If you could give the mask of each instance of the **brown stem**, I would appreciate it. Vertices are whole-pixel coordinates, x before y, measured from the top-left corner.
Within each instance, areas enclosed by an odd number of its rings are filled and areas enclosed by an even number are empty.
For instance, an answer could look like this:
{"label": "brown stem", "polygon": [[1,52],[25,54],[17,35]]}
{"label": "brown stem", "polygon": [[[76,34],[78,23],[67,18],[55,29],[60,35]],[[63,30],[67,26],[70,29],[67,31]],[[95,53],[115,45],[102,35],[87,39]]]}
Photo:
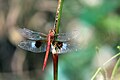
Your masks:
{"label": "brown stem", "polygon": [[[54,28],[57,35],[59,32],[60,18],[61,20],[62,11],[63,1],[65,0],[58,0],[58,4],[56,14],[54,25]],[[53,60],[54,72],[53,75],[54,73],[54,80],[58,80],[58,54],[56,53],[51,55],[53,56]]]}
{"label": "brown stem", "polygon": [[53,75],[54,73],[54,80],[58,80],[58,54],[52,54],[53,58],[53,61],[54,71]]}
{"label": "brown stem", "polygon": [[59,32],[60,22],[62,13],[62,9],[64,0],[58,0],[58,4],[56,14],[54,25],[54,29],[55,29],[57,35]]}

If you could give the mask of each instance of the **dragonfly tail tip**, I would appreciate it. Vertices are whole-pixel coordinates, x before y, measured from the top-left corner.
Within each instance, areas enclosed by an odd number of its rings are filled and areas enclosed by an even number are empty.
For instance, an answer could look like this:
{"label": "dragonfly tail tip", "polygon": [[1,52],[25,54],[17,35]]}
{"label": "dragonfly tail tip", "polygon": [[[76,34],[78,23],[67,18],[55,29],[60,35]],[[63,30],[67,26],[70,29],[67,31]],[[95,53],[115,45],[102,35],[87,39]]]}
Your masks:
{"label": "dragonfly tail tip", "polygon": [[43,72],[45,68],[43,66],[42,70]]}

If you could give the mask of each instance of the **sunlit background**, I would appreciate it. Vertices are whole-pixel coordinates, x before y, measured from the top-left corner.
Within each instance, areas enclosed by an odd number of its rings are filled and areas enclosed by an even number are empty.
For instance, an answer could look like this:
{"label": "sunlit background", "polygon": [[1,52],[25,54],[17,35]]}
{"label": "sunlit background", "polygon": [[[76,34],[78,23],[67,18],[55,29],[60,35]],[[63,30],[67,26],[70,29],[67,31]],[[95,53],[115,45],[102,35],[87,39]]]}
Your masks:
{"label": "sunlit background", "polygon": [[[93,75],[97,69],[99,67],[114,55],[118,53],[117,46],[120,45],[119,41],[120,39],[120,0],[64,0],[63,7],[62,18],[61,16],[60,32],[64,32],[68,33],[72,32],[76,30],[79,32],[78,34],[70,35],[73,36],[77,35],[77,38],[75,38],[73,43],[76,43],[80,45],[78,50],[77,51],[73,51],[66,54],[63,54],[59,55],[59,61],[58,80],[90,80]],[[0,0],[0,80],[53,80],[53,68],[52,55],[50,54],[47,65],[44,72],[42,72],[42,66],[44,58],[45,53],[43,53],[37,54],[20,49],[17,45],[18,45],[20,41],[24,39],[17,30],[20,28],[27,28],[35,31],[39,31],[47,34],[49,30],[53,28],[57,6],[57,0]],[[113,68],[116,61],[116,59],[115,59],[108,63],[105,67],[107,71],[108,79],[109,79]],[[96,79],[97,80],[104,80],[102,76],[98,75]],[[116,80],[118,80],[117,77],[120,77],[116,75]]]}

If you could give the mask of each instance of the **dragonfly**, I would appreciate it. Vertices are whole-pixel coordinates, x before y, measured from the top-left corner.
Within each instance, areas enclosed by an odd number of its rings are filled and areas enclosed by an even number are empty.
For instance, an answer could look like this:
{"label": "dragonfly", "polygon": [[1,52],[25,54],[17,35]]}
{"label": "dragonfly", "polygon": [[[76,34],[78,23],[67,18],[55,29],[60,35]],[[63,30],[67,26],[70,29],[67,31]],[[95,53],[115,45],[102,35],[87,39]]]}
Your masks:
{"label": "dragonfly", "polygon": [[62,9],[61,4],[62,4],[62,0],[58,0],[58,7],[56,13],[55,21],[54,24],[54,28],[49,30],[48,34],[46,34],[39,32],[33,31],[25,28],[21,29],[19,29],[19,31],[22,35],[23,36],[27,38],[28,40],[21,41],[21,42],[17,45],[21,48],[25,50],[26,50],[36,53],[46,52],[45,56],[42,70],[44,71],[44,70],[46,66],[49,53],[50,52],[52,52],[52,54],[57,54],[66,53],[70,51],[75,50],[79,47],[78,43],[76,44],[72,43],[72,39],[73,40],[78,37],[76,36],[80,33],[78,31],[74,31],[71,33],[63,33],[55,34],[58,33],[57,28],[59,26],[60,20],[60,14]]}
{"label": "dragonfly", "polygon": [[[34,53],[39,53],[46,52],[45,56],[42,70],[44,71],[45,68],[47,63],[48,56],[50,52],[53,54],[62,54],[67,53],[71,51],[75,50],[79,47],[77,46],[78,44],[73,43],[72,40],[76,38],[77,38],[78,31],[75,31],[71,33],[63,33],[55,34],[55,30],[53,29],[49,30],[49,32],[50,33],[46,34],[39,32],[37,32],[30,30],[26,28],[23,28],[19,29],[20,34],[26,38],[28,39],[26,40],[21,41],[18,45],[19,47],[25,50],[30,51]],[[74,36],[74,37],[72,36],[73,34]]]}

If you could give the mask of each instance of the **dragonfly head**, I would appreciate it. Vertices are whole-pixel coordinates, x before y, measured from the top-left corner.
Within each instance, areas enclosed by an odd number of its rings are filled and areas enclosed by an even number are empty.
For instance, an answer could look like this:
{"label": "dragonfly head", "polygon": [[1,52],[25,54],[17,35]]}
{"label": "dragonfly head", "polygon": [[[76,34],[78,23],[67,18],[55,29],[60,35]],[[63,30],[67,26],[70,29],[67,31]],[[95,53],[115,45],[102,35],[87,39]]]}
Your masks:
{"label": "dragonfly head", "polygon": [[55,32],[54,29],[51,29],[49,32],[50,35],[53,36],[54,36]]}

